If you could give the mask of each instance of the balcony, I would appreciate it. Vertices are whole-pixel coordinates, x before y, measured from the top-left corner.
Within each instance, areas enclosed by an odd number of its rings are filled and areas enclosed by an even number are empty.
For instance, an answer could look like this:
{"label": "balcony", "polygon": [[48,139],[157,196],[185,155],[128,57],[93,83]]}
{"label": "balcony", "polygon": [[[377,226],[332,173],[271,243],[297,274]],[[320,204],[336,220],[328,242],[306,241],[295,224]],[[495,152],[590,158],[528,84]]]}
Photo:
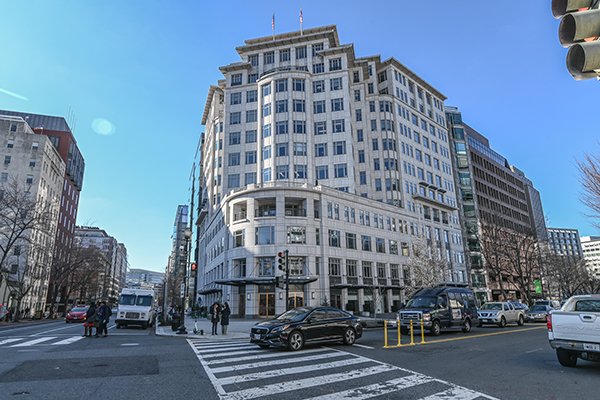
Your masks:
{"label": "balcony", "polygon": [[306,209],[302,208],[286,208],[285,211],[285,216],[305,217],[306,217],[307,214]]}

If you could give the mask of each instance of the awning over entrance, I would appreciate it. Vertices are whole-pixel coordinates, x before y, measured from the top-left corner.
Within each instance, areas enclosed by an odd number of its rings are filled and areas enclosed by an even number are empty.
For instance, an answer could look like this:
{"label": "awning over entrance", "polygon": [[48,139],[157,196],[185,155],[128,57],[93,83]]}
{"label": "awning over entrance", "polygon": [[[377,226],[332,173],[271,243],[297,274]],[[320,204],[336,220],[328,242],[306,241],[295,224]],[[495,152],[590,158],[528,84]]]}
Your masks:
{"label": "awning over entrance", "polygon": [[198,294],[203,295],[222,292],[222,289],[220,288],[204,288],[206,289],[202,289],[198,290]]}
{"label": "awning over entrance", "polygon": [[[216,280],[215,283],[222,285],[238,286],[243,285],[266,285],[275,284],[276,280],[274,276],[272,277],[248,277],[238,278],[224,279]],[[318,277],[314,276],[290,276],[289,281],[290,285],[304,285],[318,280]],[[280,278],[283,283],[285,277],[281,276]]]}
{"label": "awning over entrance", "polygon": [[381,289],[385,290],[392,289],[404,289],[404,286],[398,285],[374,285],[354,284],[333,284],[335,285],[330,285],[330,288],[335,289]]}

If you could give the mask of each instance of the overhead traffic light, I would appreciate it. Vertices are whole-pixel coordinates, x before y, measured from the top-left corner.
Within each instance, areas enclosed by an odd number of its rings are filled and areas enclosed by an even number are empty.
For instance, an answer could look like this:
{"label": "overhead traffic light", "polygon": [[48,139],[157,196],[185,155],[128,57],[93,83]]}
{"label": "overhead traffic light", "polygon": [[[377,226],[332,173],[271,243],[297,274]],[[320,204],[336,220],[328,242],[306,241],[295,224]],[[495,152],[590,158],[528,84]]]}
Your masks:
{"label": "overhead traffic light", "polygon": [[195,277],[197,272],[197,265],[196,263],[192,263],[191,266],[191,273],[192,277]]}
{"label": "overhead traffic light", "polygon": [[575,80],[580,80],[600,77],[600,32],[600,0],[552,0],[552,12],[555,18],[562,17],[559,27],[559,39],[562,47],[569,47],[566,59],[567,68]]}
{"label": "overhead traffic light", "polygon": [[277,259],[278,259],[277,262],[279,270],[285,271],[287,267],[287,256],[288,252],[287,250],[285,251],[278,252]]}

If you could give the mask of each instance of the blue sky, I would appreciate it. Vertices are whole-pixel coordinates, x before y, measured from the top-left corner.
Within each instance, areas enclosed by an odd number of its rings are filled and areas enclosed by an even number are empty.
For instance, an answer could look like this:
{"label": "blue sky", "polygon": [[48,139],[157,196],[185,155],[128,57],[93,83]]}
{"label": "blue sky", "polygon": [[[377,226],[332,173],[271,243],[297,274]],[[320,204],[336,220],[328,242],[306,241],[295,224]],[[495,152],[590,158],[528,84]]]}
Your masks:
{"label": "blue sky", "polygon": [[299,8],[303,8],[304,28],[337,24],[341,43],[354,43],[357,56],[381,54],[382,58],[395,57],[447,96],[446,104],[460,107],[465,121],[490,139],[492,147],[525,172],[541,193],[544,209],[552,227],[577,227],[582,235],[597,234],[579,200],[580,191],[576,163],[587,152],[600,152],[600,136],[596,109],[600,83],[594,80],[575,82],[564,68],[566,52],[559,44],[557,34],[558,21],[552,18],[549,1],[368,1],[234,1],[226,2],[137,0],[123,1],[18,1],[0,0],[3,18],[0,27],[0,108],[45,114],[66,116],[71,108],[76,118],[74,132],[87,164],[77,223],[102,227],[128,247],[130,267],[164,270],[170,250],[170,238],[177,205],[188,200],[188,179],[198,138],[203,129],[200,122],[208,87],[221,77],[217,67],[239,60],[235,50],[245,39],[271,35],[271,15],[275,13],[277,34],[299,29]]}

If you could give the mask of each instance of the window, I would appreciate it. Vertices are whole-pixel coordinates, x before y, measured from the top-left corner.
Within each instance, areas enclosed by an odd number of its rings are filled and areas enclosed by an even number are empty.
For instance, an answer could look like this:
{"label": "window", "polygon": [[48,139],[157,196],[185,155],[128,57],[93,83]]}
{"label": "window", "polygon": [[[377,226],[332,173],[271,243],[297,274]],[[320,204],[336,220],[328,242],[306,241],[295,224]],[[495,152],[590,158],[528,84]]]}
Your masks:
{"label": "window", "polygon": [[294,99],[293,102],[293,111],[296,112],[305,112],[305,102],[304,100]]}
{"label": "window", "polygon": [[344,141],[338,141],[333,143],[334,155],[341,155],[346,154],[346,142]]}
{"label": "window", "polygon": [[324,80],[313,81],[313,93],[320,93],[325,91],[325,85]]}
{"label": "window", "polygon": [[363,121],[362,120],[362,110],[360,109],[356,109],[355,112],[355,118],[357,122]]}
{"label": "window", "polygon": [[357,142],[363,142],[364,138],[363,134],[363,130],[361,129],[357,129]]}
{"label": "window", "polygon": [[379,158],[375,158],[374,160],[373,158],[374,164],[374,170],[378,171],[378,170],[382,169],[380,167],[380,160]]}
{"label": "window", "polygon": [[240,92],[234,92],[236,93],[231,93],[230,98],[230,104],[232,105],[241,104],[242,97],[242,93]]}
{"label": "window", "polygon": [[306,242],[306,227],[292,226],[287,228],[287,243],[292,244],[305,244]]}
{"label": "window", "polygon": [[327,152],[327,143],[318,143],[316,144],[315,145],[315,157],[325,157],[328,155]]}
{"label": "window", "polygon": [[336,78],[334,78],[330,79],[330,90],[333,91],[338,90],[342,90],[343,88],[342,82],[342,78],[340,77]]}
{"label": "window", "polygon": [[4,163],[6,165],[10,164],[11,160],[11,156],[5,156]]}
{"label": "window", "polygon": [[368,83],[368,94],[373,94],[374,92],[374,87],[373,83]]}
{"label": "window", "polygon": [[321,166],[317,166],[315,167],[315,171],[316,179],[321,180],[330,178],[328,176],[328,167],[327,165],[323,165]]}
{"label": "window", "polygon": [[245,185],[248,185],[256,183],[256,172],[247,172],[249,173],[245,173]]}
{"label": "window", "polygon": [[306,179],[307,177],[307,165],[294,165],[294,178],[297,179]]}
{"label": "window", "polygon": [[275,81],[275,92],[284,92],[288,90],[288,80],[286,79],[279,79]]}
{"label": "window", "polygon": [[340,244],[340,231],[336,230],[329,230],[329,245],[332,247],[341,247]]}
{"label": "window", "polygon": [[389,243],[389,250],[390,254],[394,255],[398,255],[398,242],[395,240],[390,240]]}
{"label": "window", "polygon": [[362,250],[365,251],[371,251],[371,237],[369,236],[363,235],[361,236]]}
{"label": "window", "polygon": [[263,55],[263,64],[274,64],[274,51],[268,51],[270,52],[265,52]]}
{"label": "window", "polygon": [[329,60],[329,70],[332,71],[340,70],[342,69],[342,65],[341,58],[335,58]]}
{"label": "window", "polygon": [[332,129],[333,133],[341,133],[345,132],[345,120],[343,119],[337,119],[332,121]]}
{"label": "window", "polygon": [[257,245],[274,244],[275,240],[275,228],[272,226],[264,226],[255,228],[256,234],[255,243]]}
{"label": "window", "polygon": [[307,56],[307,47],[305,46],[298,46],[300,47],[296,47],[295,51],[296,59],[305,59]]}
{"label": "window", "polygon": [[255,164],[257,160],[257,155],[256,151],[248,151],[246,152],[245,153],[245,164],[249,165],[251,164]]}
{"label": "window", "polygon": [[11,124],[10,129],[11,132],[16,132],[17,130],[17,125],[15,124]]}
{"label": "window", "polygon": [[[1,173],[0,174],[0,182],[7,182],[8,178],[8,174],[7,172],[3,172]],[[1,195],[0,197],[1,199]]]}
{"label": "window", "polygon": [[347,276],[350,277],[357,277],[357,261],[355,260],[346,260],[346,268]]}
{"label": "window", "polygon": [[344,107],[343,98],[337,98],[331,100],[332,111],[343,111]]}
{"label": "window", "polygon": [[275,112],[278,113],[283,113],[288,111],[288,101],[286,100],[277,100],[275,104]]}
{"label": "window", "polygon": [[14,146],[14,141],[10,140],[7,143],[7,148],[13,148]]}
{"label": "window", "polygon": [[229,145],[237,145],[241,143],[241,132],[231,132],[229,135]]}
{"label": "window", "polygon": [[377,138],[373,138],[372,141],[372,149],[375,151],[379,150],[379,146],[378,145],[379,143]]}
{"label": "window", "polygon": [[314,123],[314,134],[317,135],[322,135],[327,133],[326,130],[326,121],[320,121]]}
{"label": "window", "polygon": [[267,103],[263,105],[262,110],[262,116],[265,117],[271,115],[271,103]]}
{"label": "window", "polygon": [[363,185],[367,184],[367,178],[366,171],[360,171],[359,174],[359,184]]}
{"label": "window", "polygon": [[289,177],[289,169],[288,165],[279,165],[281,166],[276,166],[276,179],[288,179]]}
{"label": "window", "polygon": [[240,186],[240,175],[238,174],[229,174],[228,177],[228,188],[230,189],[239,188]]}
{"label": "window", "polygon": [[257,100],[257,90],[250,90],[246,92],[246,102],[249,103],[256,102]]}
{"label": "window", "polygon": [[381,253],[385,253],[385,240],[382,238],[376,238],[376,252]]}
{"label": "window", "polygon": [[337,258],[329,258],[329,275],[334,276],[340,276],[341,268],[341,259]]}
{"label": "window", "polygon": [[294,142],[294,155],[297,156],[306,156],[307,152],[307,144],[304,142]]}
{"label": "window", "polygon": [[246,143],[255,143],[257,139],[257,131],[255,130],[249,130],[245,132],[245,139]]}
{"label": "window", "polygon": [[312,68],[313,70],[313,74],[323,73],[325,72],[324,65],[323,63],[315,63]]}
{"label": "window", "polygon": [[325,105],[325,101],[323,100],[319,100],[321,101],[314,101],[313,104],[313,113],[315,114],[324,113],[326,112]]}
{"label": "window", "polygon": [[363,274],[363,278],[372,278],[372,264],[371,262],[363,261],[362,264]]}
{"label": "window", "polygon": [[288,132],[288,127],[289,125],[287,120],[285,121],[280,121],[276,122],[276,134],[287,134]]}
{"label": "window", "polygon": [[293,78],[293,91],[297,91],[304,92],[305,90],[305,80],[303,79]]}
{"label": "window", "polygon": [[279,53],[279,61],[281,62],[285,62],[290,61],[290,49],[281,49]]}
{"label": "window", "polygon": [[33,175],[27,175],[26,180],[26,184],[30,184],[30,186],[33,182]]}
{"label": "window", "polygon": [[231,86],[238,86],[242,84],[242,74],[232,74],[231,77]]}
{"label": "window", "polygon": [[324,48],[324,47],[323,43],[315,43],[317,44],[312,44],[312,56],[314,57],[317,53],[318,52],[323,50]]}
{"label": "window", "polygon": [[228,164],[230,166],[235,166],[240,165],[240,153],[238,152],[234,153],[230,153],[229,155]]}
{"label": "window", "polygon": [[256,73],[251,73],[253,74],[248,74],[248,83],[256,83],[258,79],[258,74]]}
{"label": "window", "polygon": [[277,144],[276,145],[276,156],[280,157],[283,156],[287,156],[289,155],[288,148],[288,143],[279,143]]}
{"label": "window", "polygon": [[258,270],[259,276],[274,276],[275,272],[275,257],[258,257],[257,260],[256,264],[258,265]]}
{"label": "window", "polygon": [[257,120],[257,110],[247,110],[246,113],[246,121],[247,123],[256,122]]}
{"label": "window", "polygon": [[232,112],[230,115],[230,125],[236,125],[241,123],[241,112]]}
{"label": "window", "polygon": [[262,128],[262,137],[265,138],[270,137],[271,135],[271,125],[269,124],[264,124]]}
{"label": "window", "polygon": [[269,145],[265,146],[264,146],[262,151],[263,159],[266,160],[271,158],[271,146]]}
{"label": "window", "polygon": [[259,59],[258,54],[252,54],[254,55],[249,55],[248,60],[252,67],[257,67],[259,63]]}
{"label": "window", "polygon": [[265,97],[271,94],[271,85],[269,84],[264,84],[266,85],[262,85],[261,90],[262,88],[262,96]]}
{"label": "window", "polygon": [[346,233],[346,247],[349,249],[357,249],[357,243],[356,234],[352,233]]}
{"label": "window", "polygon": [[347,177],[347,164],[343,163],[345,164],[335,164],[334,167],[334,177],[337,178],[342,178]]}
{"label": "window", "polygon": [[293,120],[293,133],[304,134],[306,133],[306,122],[304,121]]}

